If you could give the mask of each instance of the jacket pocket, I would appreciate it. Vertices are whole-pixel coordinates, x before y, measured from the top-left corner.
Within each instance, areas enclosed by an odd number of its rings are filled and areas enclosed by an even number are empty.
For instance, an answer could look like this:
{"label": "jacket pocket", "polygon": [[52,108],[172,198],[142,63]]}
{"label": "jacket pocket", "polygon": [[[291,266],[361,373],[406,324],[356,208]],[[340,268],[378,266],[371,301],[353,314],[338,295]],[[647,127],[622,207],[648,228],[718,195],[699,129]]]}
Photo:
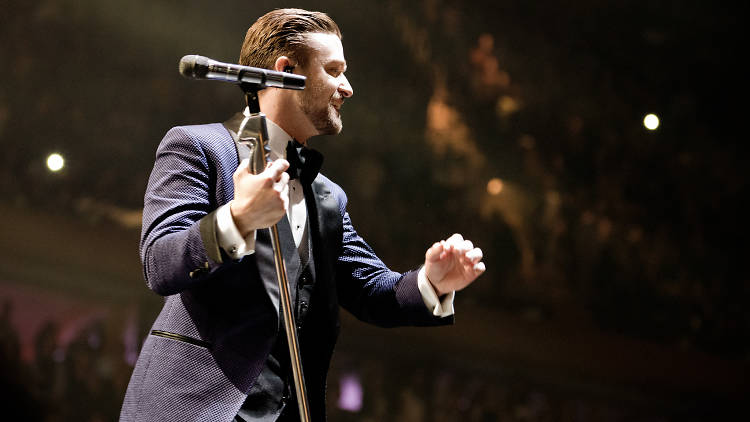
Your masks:
{"label": "jacket pocket", "polygon": [[183,342],[187,343],[208,349],[211,349],[211,343],[201,340],[175,333],[159,330],[152,330],[149,334],[156,336]]}

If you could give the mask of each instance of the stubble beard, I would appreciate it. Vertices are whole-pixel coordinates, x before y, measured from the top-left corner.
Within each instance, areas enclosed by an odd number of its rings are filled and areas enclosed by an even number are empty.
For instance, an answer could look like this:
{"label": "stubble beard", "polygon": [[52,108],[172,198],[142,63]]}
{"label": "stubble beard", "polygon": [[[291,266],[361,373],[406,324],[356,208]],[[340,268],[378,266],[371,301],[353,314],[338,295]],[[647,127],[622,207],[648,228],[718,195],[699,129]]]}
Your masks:
{"label": "stubble beard", "polygon": [[325,135],[335,135],[341,132],[343,124],[340,114],[333,105],[334,98],[333,97],[322,107],[314,104],[313,100],[315,95],[311,93],[313,95],[303,95],[301,101],[301,110],[307,115],[311,122],[318,132],[318,134]]}

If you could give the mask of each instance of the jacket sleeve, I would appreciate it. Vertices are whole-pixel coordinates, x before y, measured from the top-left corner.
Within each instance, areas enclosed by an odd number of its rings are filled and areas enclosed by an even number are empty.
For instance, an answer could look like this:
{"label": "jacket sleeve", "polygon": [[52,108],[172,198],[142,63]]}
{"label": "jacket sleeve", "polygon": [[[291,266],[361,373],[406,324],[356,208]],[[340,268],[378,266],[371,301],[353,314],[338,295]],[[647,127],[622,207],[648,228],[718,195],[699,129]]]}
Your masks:
{"label": "jacket sleeve", "polygon": [[159,145],[153,170],[150,176],[144,200],[143,222],[140,249],[144,273],[149,288],[162,295],[169,295],[178,293],[208,278],[222,267],[224,260],[216,238],[215,203],[211,193],[214,189],[216,175],[208,157],[194,132],[184,127],[177,127],[170,130]]}
{"label": "jacket sleeve", "polygon": [[453,315],[446,317],[436,317],[426,306],[417,285],[418,270],[401,273],[390,270],[377,256],[373,250],[356,231],[346,210],[346,197],[339,187],[339,201],[343,218],[343,247],[336,267],[338,294],[341,305],[359,319],[383,327],[388,327],[408,325],[419,326],[444,325],[454,323]]}

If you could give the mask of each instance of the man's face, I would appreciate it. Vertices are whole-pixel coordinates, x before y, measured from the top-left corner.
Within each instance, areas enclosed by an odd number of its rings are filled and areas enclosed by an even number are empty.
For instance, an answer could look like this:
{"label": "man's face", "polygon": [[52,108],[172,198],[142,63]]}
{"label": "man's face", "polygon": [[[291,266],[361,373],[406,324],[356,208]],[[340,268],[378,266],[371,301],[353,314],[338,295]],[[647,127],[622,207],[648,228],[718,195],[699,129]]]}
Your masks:
{"label": "man's face", "polygon": [[352,88],[344,74],[347,68],[342,45],[340,40],[335,34],[325,33],[311,33],[307,35],[310,49],[306,65],[300,68],[300,73],[307,77],[305,90],[299,92],[299,102],[301,110],[308,118],[319,134],[331,135],[340,133],[342,126],[340,110],[345,98],[351,97],[353,93]]}

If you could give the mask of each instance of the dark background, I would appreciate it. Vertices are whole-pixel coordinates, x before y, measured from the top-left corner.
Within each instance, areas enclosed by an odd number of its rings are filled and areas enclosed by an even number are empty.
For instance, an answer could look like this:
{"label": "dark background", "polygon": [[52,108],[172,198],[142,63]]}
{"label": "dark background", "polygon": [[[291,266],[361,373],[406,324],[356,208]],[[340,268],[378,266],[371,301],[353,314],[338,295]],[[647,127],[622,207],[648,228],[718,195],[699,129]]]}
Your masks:
{"label": "dark background", "polygon": [[[746,235],[747,156],[743,131],[747,77],[741,66],[740,11],[714,2],[512,1],[321,1],[288,4],[328,12],[341,27],[354,97],[343,107],[343,134],[310,140],[326,157],[323,172],[347,190],[351,216],[358,230],[393,269],[406,270],[419,265],[428,244],[459,231],[483,248],[488,269],[476,284],[456,296],[456,326],[433,329],[379,329],[363,325],[347,315],[329,379],[329,420],[362,421],[663,421],[720,420],[746,414],[750,328]],[[143,193],[159,140],[171,126],[223,121],[243,106],[240,89],[228,84],[189,81],[177,74],[178,59],[187,53],[236,63],[245,30],[259,16],[282,3],[268,1],[52,0],[3,3],[0,18],[0,195],[0,390],[9,412],[23,410],[24,420],[106,421],[116,419],[135,356],[162,302],[143,283],[137,253]],[[364,390],[360,411],[339,408],[349,379]],[[44,160],[54,151],[67,159],[62,172],[48,172]],[[643,128],[645,114],[656,113],[662,122],[655,132]]]}

